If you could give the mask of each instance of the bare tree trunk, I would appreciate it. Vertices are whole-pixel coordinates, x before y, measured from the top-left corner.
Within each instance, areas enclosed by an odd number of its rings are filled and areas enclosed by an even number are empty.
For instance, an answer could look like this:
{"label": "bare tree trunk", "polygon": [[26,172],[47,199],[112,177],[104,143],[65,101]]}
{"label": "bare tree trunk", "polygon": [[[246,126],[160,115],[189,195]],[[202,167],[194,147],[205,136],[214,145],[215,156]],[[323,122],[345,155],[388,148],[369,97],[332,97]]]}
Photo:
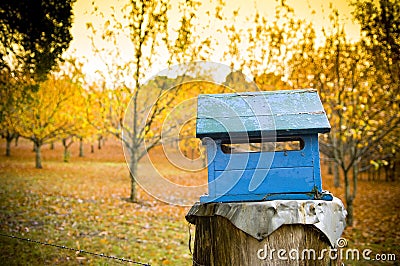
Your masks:
{"label": "bare tree trunk", "polygon": [[42,167],[41,149],[41,145],[42,146],[40,142],[36,141],[34,141],[34,144],[36,156],[35,159],[36,157],[36,167],[37,169],[41,169]]}
{"label": "bare tree trunk", "polygon": [[67,150],[66,139],[62,139],[62,143],[64,148],[63,156],[63,160],[64,162],[68,162],[67,155]]}
{"label": "bare tree trunk", "polygon": [[65,162],[69,162],[70,158],[70,155],[69,148],[72,144],[73,142],[72,138],[71,140],[68,144],[67,142],[68,138],[64,138],[63,140],[62,138],[62,143],[64,148],[63,161]]}
{"label": "bare tree trunk", "polygon": [[91,144],[91,153],[94,153],[94,146],[95,145]]}
{"label": "bare tree trunk", "polygon": [[11,156],[11,143],[14,137],[13,134],[9,134],[8,136],[7,134],[6,141],[6,156],[9,157]]}
{"label": "bare tree trunk", "polygon": [[354,199],[352,194],[351,194],[349,181],[348,172],[349,171],[343,171],[345,184],[345,196],[347,213],[347,217],[346,222],[348,226],[352,226],[353,224],[353,201]]}
{"label": "bare tree trunk", "polygon": [[329,161],[327,162],[328,166],[328,174],[331,175],[333,174],[332,166],[333,162],[331,161]]}
{"label": "bare tree trunk", "polygon": [[131,153],[130,166],[130,175],[131,185],[130,196],[129,200],[132,202],[137,202],[136,187],[136,179],[138,166],[138,162],[137,155],[135,151],[132,151]]}
{"label": "bare tree trunk", "polygon": [[79,150],[79,157],[84,157],[83,143],[83,139],[84,138],[80,137]]}
{"label": "bare tree trunk", "polygon": [[20,137],[18,133],[17,132],[15,139],[15,147],[18,147],[18,143],[19,137]]}
{"label": "bare tree trunk", "polygon": [[340,177],[338,165],[336,162],[332,162],[334,163],[333,169],[334,181],[334,186],[336,187],[340,187]]}
{"label": "bare tree trunk", "polygon": [[353,165],[352,169],[353,171],[353,188],[352,199],[354,200],[356,198],[358,183],[358,175],[359,171],[358,166],[358,162],[356,161]]}
{"label": "bare tree trunk", "polygon": [[350,196],[350,198],[346,199],[346,209],[348,214],[347,215],[346,223],[348,226],[352,226],[353,224],[354,219],[353,212],[353,200]]}
{"label": "bare tree trunk", "polygon": [[63,160],[65,162],[69,162],[70,158],[70,154],[68,150],[68,148],[64,147]]}
{"label": "bare tree trunk", "polygon": [[102,141],[103,137],[101,136],[99,136],[98,139],[98,149],[100,150],[102,147]]}
{"label": "bare tree trunk", "polygon": [[[338,160],[340,159],[340,155],[337,149],[334,149],[334,165],[333,169],[334,173],[334,185],[335,187],[339,187],[340,185],[339,165]],[[338,142],[335,136],[333,136],[332,139],[333,145],[334,147],[338,147]]]}

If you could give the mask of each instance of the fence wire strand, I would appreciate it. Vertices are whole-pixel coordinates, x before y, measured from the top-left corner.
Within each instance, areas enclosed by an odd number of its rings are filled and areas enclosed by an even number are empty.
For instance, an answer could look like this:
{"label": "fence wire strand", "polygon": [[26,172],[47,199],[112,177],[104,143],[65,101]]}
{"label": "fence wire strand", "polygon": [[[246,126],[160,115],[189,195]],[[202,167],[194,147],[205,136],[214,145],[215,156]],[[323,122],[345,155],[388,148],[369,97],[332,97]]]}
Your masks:
{"label": "fence wire strand", "polygon": [[150,264],[134,261],[130,259],[115,257],[117,256],[107,255],[103,253],[98,253],[87,251],[86,250],[73,248],[62,245],[48,243],[35,240],[29,238],[25,238],[17,236],[5,234],[0,232],[0,236],[4,237],[32,243],[39,244],[44,246],[48,246],[71,251],[76,252],[76,254],[86,254],[103,258],[108,259],[116,260],[120,262],[128,263],[145,266],[150,266]]}

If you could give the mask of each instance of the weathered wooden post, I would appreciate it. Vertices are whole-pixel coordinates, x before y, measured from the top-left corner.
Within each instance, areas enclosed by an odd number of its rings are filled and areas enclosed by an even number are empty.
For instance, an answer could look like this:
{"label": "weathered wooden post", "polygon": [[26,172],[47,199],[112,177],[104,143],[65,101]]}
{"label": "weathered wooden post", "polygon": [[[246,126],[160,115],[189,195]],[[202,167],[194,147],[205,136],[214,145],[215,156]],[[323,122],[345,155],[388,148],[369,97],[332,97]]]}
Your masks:
{"label": "weathered wooden post", "polygon": [[[316,90],[295,90],[290,91],[258,92],[235,94],[200,95],[198,99],[198,109],[196,130],[198,138],[202,139],[207,150],[208,166],[208,194],[201,197],[199,202],[192,207],[186,217],[189,222],[196,225],[193,259],[193,265],[331,265],[339,262],[334,255],[336,242],[343,232],[346,212],[341,201],[322,189],[319,158],[318,133],[329,132],[330,126]],[[245,143],[261,148],[255,152],[251,150],[243,151],[232,145]],[[273,143],[283,143],[283,150],[266,150],[261,147]],[[298,146],[293,149],[293,142]]]}

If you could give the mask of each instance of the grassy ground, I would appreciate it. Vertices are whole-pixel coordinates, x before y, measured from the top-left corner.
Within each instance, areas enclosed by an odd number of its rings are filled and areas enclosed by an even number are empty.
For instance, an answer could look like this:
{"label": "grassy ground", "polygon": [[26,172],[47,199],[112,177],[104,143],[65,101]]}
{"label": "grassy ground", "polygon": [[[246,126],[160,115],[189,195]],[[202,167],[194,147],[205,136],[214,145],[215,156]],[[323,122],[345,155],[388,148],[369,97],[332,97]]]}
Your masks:
{"label": "grassy ground", "polygon": [[[121,147],[117,143],[110,141],[100,150],[90,153],[89,145],[85,146],[85,158],[78,158],[77,145],[72,147],[71,163],[62,163],[62,148],[58,143],[53,151],[47,146],[43,147],[44,169],[34,169],[34,156],[31,143],[21,140],[18,147],[12,147],[12,157],[5,157],[5,142],[0,141],[0,233],[6,234],[98,253],[126,258],[154,265],[191,265],[191,257],[188,246],[189,236],[188,225],[184,217],[189,208],[170,205],[158,201],[140,189],[138,191],[140,202],[135,204],[125,201],[129,194],[129,182],[128,173]],[[368,181],[360,181],[358,195],[355,204],[355,225],[345,229],[344,237],[349,241],[349,248],[371,248],[374,254],[381,253],[394,253],[400,260],[400,239],[399,224],[400,182]],[[18,240],[0,236],[0,263],[6,265],[42,265],[46,264],[71,265],[79,264],[90,265],[108,265],[121,264],[118,261]],[[165,164],[165,160],[159,156],[160,152],[156,151],[153,155],[154,160],[170,179],[182,184],[201,183],[205,182],[205,172],[184,174]],[[343,199],[343,188],[334,189],[332,177],[324,173],[324,188],[332,191],[337,196]],[[143,161],[138,171],[145,172],[151,167],[150,161]],[[200,194],[182,195],[188,202],[197,200]],[[160,188],[155,182],[154,187],[161,193],[169,193]]]}

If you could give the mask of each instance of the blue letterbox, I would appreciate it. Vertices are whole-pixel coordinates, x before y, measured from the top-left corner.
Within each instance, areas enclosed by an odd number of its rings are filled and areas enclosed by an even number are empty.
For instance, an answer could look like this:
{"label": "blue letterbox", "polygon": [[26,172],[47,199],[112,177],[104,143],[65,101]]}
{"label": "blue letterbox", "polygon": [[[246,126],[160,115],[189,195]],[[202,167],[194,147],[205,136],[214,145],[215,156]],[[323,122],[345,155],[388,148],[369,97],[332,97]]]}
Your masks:
{"label": "blue letterbox", "polygon": [[[217,94],[206,94],[198,96],[198,109],[196,125],[196,136],[201,139],[207,150],[208,170],[208,195],[200,196],[200,202],[218,202],[257,201],[283,199],[313,199],[332,200],[332,195],[328,192],[322,190],[318,138],[318,133],[325,133],[330,131],[330,126],[324,110],[316,90],[302,90],[276,91]],[[256,146],[258,150],[254,151],[250,149],[242,150],[239,146],[245,144],[250,148]],[[276,142],[281,146],[280,151],[275,148]],[[297,144],[297,148],[291,149],[292,144]]]}

